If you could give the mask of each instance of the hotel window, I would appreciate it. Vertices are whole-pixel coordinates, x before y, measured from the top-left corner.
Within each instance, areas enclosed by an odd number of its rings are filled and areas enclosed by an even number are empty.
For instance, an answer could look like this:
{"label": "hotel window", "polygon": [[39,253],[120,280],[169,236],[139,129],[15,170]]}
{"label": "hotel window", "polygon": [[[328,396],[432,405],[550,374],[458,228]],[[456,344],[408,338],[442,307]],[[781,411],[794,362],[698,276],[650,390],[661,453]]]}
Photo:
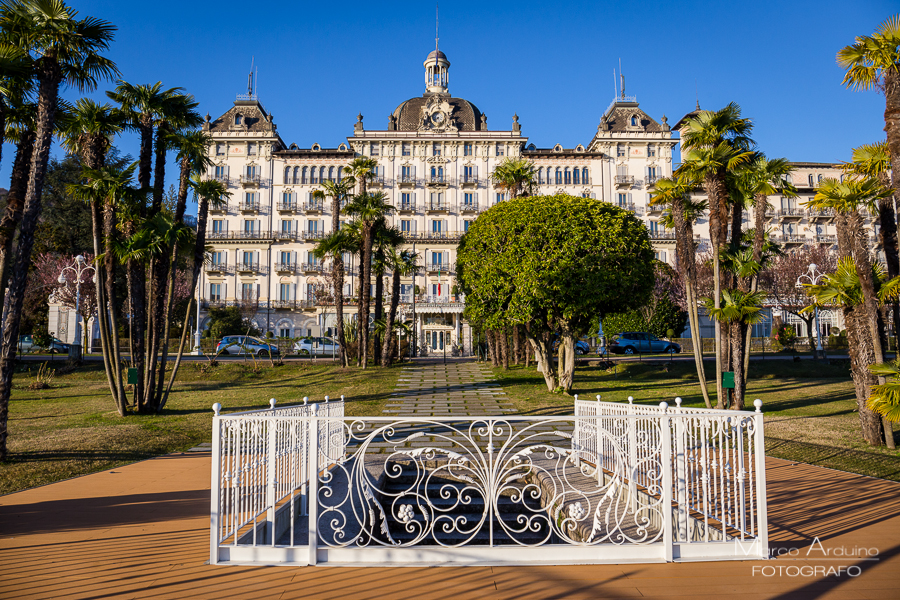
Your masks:
{"label": "hotel window", "polygon": [[217,143],[216,146],[216,154],[217,156],[221,156],[225,155],[225,148],[226,148],[225,144],[221,143]]}
{"label": "hotel window", "polygon": [[373,143],[370,143],[370,155],[373,156],[379,156],[380,152],[380,148],[379,143],[375,142],[371,142]]}
{"label": "hotel window", "polygon": [[255,192],[245,192],[245,204],[248,206],[258,206],[258,194]]}
{"label": "hotel window", "polygon": [[562,176],[562,172],[560,168],[556,169],[555,179],[555,183],[557,184],[561,184],[563,183]]}
{"label": "hotel window", "polygon": [[618,201],[618,206],[623,207],[627,206],[628,202],[628,194],[626,193],[618,193],[617,199]]}
{"label": "hotel window", "polygon": [[293,220],[281,220],[281,232],[286,234],[290,234],[293,230]]}
{"label": "hotel window", "polygon": [[213,220],[212,224],[213,226],[213,232],[219,234],[224,233],[225,229],[225,220]]}
{"label": "hotel window", "polygon": [[552,184],[552,169],[551,167],[547,167],[547,172],[546,181],[547,185]]}
{"label": "hotel window", "polygon": [[291,284],[287,283],[281,283],[279,289],[279,300],[286,302],[291,300]]}
{"label": "hotel window", "polygon": [[473,154],[473,147],[472,143],[468,142],[464,143],[464,156],[472,156]]}
{"label": "hotel window", "polygon": [[432,223],[432,233],[440,234],[444,230],[442,229],[443,223],[443,221],[439,220],[433,220]]}
{"label": "hotel window", "polygon": [[648,157],[655,157],[656,155],[656,150],[655,145],[651,144],[649,144],[647,148],[647,153]]}
{"label": "hotel window", "polygon": [[496,193],[496,202],[499,203],[505,200],[506,196],[505,193]]}
{"label": "hotel window", "polygon": [[254,288],[254,284],[250,283],[243,283],[241,287],[241,300],[255,300]]}
{"label": "hotel window", "polygon": [[475,181],[475,170],[473,166],[464,166],[464,182]]}
{"label": "hotel window", "polygon": [[566,185],[572,184],[571,179],[571,174],[569,168],[565,168],[564,173],[564,180]]}
{"label": "hotel window", "polygon": [[637,116],[632,116],[631,119],[631,124],[632,126],[636,126],[638,125],[638,121]]}
{"label": "hotel window", "polygon": [[590,180],[587,167],[583,167],[585,168],[582,168],[582,184],[589,184]]}
{"label": "hotel window", "polygon": [[401,220],[401,232],[406,233],[410,233],[412,230],[412,221],[410,220]]}
{"label": "hotel window", "polygon": [[412,194],[408,193],[402,193],[401,196],[401,208],[408,210],[413,208]]}
{"label": "hotel window", "polygon": [[648,224],[648,229],[651,233],[655,233],[654,234],[658,232],[658,221],[654,221],[650,220]]}
{"label": "hotel window", "polygon": [[315,220],[309,220],[308,223],[308,232],[313,233],[315,233],[319,231],[319,221]]}
{"label": "hotel window", "polygon": [[441,144],[438,142],[434,142],[432,146],[432,155],[435,156],[441,156]]}
{"label": "hotel window", "polygon": [[808,179],[808,183],[810,187],[813,187],[814,185],[814,178],[813,174],[809,174]]}
{"label": "hotel window", "polygon": [[234,119],[234,124],[237,125],[241,125],[242,123],[242,115],[238,114],[237,114]]}
{"label": "hotel window", "polygon": [[216,283],[212,283],[214,284],[210,284],[210,292],[209,299],[212,301],[219,301],[222,299],[221,292],[222,284]]}
{"label": "hotel window", "polygon": [[467,206],[474,206],[476,202],[475,201],[475,194],[473,193],[465,193],[464,196],[464,205]]}
{"label": "hotel window", "polygon": [[431,167],[431,180],[434,182],[443,182],[443,167]]}
{"label": "hotel window", "polygon": [[402,156],[411,156],[411,144],[408,142],[404,142],[403,141],[401,150]]}
{"label": "hotel window", "polygon": [[248,142],[248,155],[256,155],[257,153],[257,143],[252,142]]}
{"label": "hotel window", "polygon": [[310,170],[310,183],[314,184],[318,183],[317,172],[317,168],[315,167],[311,167]]}
{"label": "hotel window", "polygon": [[328,180],[330,181],[334,181],[334,172],[335,168],[333,167],[329,167],[328,176]]}
{"label": "hotel window", "polygon": [[292,262],[291,257],[291,252],[289,251],[281,251],[280,254],[280,260],[279,262],[283,264],[289,264]]}
{"label": "hotel window", "polygon": [[227,168],[228,167],[222,166],[216,166],[215,169],[215,177],[218,179],[223,178],[226,176]]}
{"label": "hotel window", "polygon": [[578,185],[580,184],[580,171],[578,168],[574,168],[576,169],[573,169],[573,184]]}
{"label": "hotel window", "polygon": [[496,146],[496,156],[504,156],[505,152],[503,143],[497,143]]}
{"label": "hotel window", "polygon": [[622,157],[626,156],[626,152],[625,147],[623,144],[618,144],[617,147],[617,157]]}
{"label": "hotel window", "polygon": [[654,252],[655,257],[658,261],[662,262],[666,262],[667,256],[666,251],[657,251],[659,252]]}
{"label": "hotel window", "polygon": [[244,233],[250,234],[258,232],[257,224],[258,224],[256,220],[243,220],[243,229]]}
{"label": "hotel window", "polygon": [[252,165],[248,165],[246,168],[246,173],[247,177],[251,178],[255,177],[259,175],[259,166]]}
{"label": "hotel window", "polygon": [[279,330],[279,337],[284,338],[291,338],[291,328],[281,327]]}
{"label": "hotel window", "polygon": [[471,225],[472,225],[473,221],[468,219],[463,221],[464,232],[468,232]]}
{"label": "hotel window", "polygon": [[292,207],[296,206],[296,193],[292,192],[283,192],[283,204],[287,207]]}
{"label": "hotel window", "polygon": [[217,251],[212,253],[211,254],[211,264],[219,266],[224,264],[224,251]]}
{"label": "hotel window", "polygon": [[544,183],[543,176],[543,170],[542,168],[538,168],[536,172],[537,178],[537,182],[538,184],[542,184]]}

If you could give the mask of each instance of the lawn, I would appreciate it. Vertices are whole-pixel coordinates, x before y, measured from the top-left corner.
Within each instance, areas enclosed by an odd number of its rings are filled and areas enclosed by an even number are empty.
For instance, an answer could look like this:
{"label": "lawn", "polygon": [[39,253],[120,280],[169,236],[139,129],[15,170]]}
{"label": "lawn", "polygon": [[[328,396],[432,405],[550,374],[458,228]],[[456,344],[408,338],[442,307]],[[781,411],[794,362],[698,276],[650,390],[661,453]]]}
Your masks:
{"label": "lawn", "polygon": [[[751,411],[754,398],[763,400],[768,455],[900,481],[900,452],[870,447],[861,438],[856,403],[847,360],[815,361],[807,359],[799,362],[782,360],[752,361],[748,381],[747,402]],[[704,407],[693,362],[672,362],[662,359],[640,362],[619,362],[612,368],[581,366],[576,371],[573,393],[584,399],[594,399],[598,393],[604,401],[625,402],[631,395],[636,403],[658,403],[664,401],[674,407],[676,397],[681,397],[685,406]],[[532,368],[511,367],[509,371],[494,369],[495,375],[520,413],[532,415],[551,414],[572,414],[572,398],[548,392],[541,375]],[[715,403],[714,382],[710,381],[710,393]]]}
{"label": "lawn", "polygon": [[[108,468],[162,454],[187,450],[201,442],[210,442],[212,404],[221,402],[224,413],[266,407],[273,396],[282,404],[300,402],[305,395],[312,401],[321,401],[325,395],[335,398],[346,395],[345,412],[349,415],[380,414],[385,400],[394,387],[399,369],[344,370],[327,363],[291,362],[273,369],[263,361],[256,370],[253,361],[221,361],[220,366],[209,368],[205,363],[195,362],[182,364],[177,383],[162,415],[131,415],[122,419],[115,411],[101,365],[90,363],[69,374],[56,374],[48,390],[27,390],[39,365],[35,363],[23,363],[23,372],[16,375],[10,408],[8,442],[12,460],[0,465],[0,495]],[[58,369],[65,364],[60,361],[47,367]]]}

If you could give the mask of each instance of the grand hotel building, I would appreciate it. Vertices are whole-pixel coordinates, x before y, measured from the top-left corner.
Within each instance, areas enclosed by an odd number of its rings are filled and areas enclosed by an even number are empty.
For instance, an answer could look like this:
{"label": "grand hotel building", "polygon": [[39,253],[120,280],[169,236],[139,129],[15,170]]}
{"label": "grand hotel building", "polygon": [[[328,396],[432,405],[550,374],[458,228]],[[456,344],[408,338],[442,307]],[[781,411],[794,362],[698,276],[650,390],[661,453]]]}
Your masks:
{"label": "grand hotel building", "polygon": [[[573,148],[538,148],[525,137],[515,114],[506,128],[490,129],[487,117],[472,102],[449,95],[449,59],[437,49],[425,59],[425,94],[404,101],[388,116],[385,129],[368,128],[359,114],[352,134],[335,149],[314,144],[305,149],[283,140],[271,115],[254,96],[239,96],[232,107],[217,119],[206,118],[204,128],[213,139],[211,176],[225,182],[232,195],[226,208],[210,211],[206,237],[213,250],[200,278],[198,323],[206,329],[211,306],[242,305],[258,329],[283,337],[324,334],[336,321],[328,280],[329,262],[316,259],[312,252],[317,242],[331,231],[330,198],[323,202],[312,197],[323,180],[343,178],[342,168],[357,156],[375,158],[378,170],[368,189],[383,191],[396,209],[389,219],[421,257],[418,274],[402,279],[401,316],[414,319],[420,345],[436,352],[455,345],[471,350],[471,330],[463,319],[464,299],[457,294],[454,266],[458,241],[478,215],[506,197],[491,182],[490,173],[505,158],[527,157],[537,167],[540,193],[576,195],[597,198],[631,211],[646,224],[658,258],[671,263],[674,259],[674,239],[660,222],[662,212],[648,203],[656,179],[671,175],[678,145],[677,126],[671,128],[664,115],[658,121],[642,110],[635,98],[618,97],[605,109],[590,140]],[[800,189],[800,199],[772,198],[769,226],[780,243],[797,246],[807,243],[834,244],[835,236],[830,214],[805,210],[802,206],[820,178],[838,175],[835,164],[797,163],[793,181]],[[344,296],[354,295],[358,285],[359,261],[347,256]],[[695,228],[702,246],[708,242],[707,219],[700,219]],[[345,306],[346,319],[355,316],[356,304]]]}

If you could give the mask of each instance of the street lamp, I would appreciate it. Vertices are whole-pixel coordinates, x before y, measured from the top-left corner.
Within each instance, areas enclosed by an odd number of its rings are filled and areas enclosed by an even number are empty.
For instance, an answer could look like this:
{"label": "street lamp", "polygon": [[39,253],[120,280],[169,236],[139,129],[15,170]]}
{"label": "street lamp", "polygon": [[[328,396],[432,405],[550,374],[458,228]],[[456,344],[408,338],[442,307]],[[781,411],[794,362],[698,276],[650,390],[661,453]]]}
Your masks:
{"label": "street lamp", "polygon": [[78,358],[80,358],[82,342],[81,335],[80,293],[80,287],[82,280],[82,275],[89,270],[93,272],[93,282],[97,285],[97,277],[95,268],[85,264],[85,257],[82,255],[77,255],[72,266],[67,266],[62,269],[57,281],[63,285],[67,284],[68,280],[66,276],[66,271],[71,271],[75,275],[76,287],[76,314],[75,337],[77,343],[73,345],[78,346]]}
{"label": "street lamp", "polygon": [[[796,282],[796,286],[799,290],[805,284],[814,285],[818,285],[821,279],[825,274],[818,270],[816,264],[813,263],[809,265],[808,272],[799,276]],[[818,356],[823,353],[823,348],[821,340],[821,334],[819,320],[819,314],[818,307],[816,304],[814,308],[815,312],[816,346],[816,355]]]}

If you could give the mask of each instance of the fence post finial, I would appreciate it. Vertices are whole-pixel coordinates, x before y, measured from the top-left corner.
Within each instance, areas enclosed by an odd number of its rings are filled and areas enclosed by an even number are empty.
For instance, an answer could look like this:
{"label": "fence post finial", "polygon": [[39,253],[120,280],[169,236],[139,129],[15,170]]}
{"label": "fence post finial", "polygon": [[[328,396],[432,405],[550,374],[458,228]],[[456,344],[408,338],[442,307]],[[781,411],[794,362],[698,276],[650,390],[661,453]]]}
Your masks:
{"label": "fence post finial", "polygon": [[273,411],[275,408],[276,402],[277,402],[275,398],[271,398],[269,401],[270,407]]}
{"label": "fence post finial", "polygon": [[214,412],[215,416],[219,416],[222,408],[222,404],[217,402],[212,405],[212,408]]}
{"label": "fence post finial", "polygon": [[574,394],[574,399],[576,403],[578,400],[578,394]]}
{"label": "fence post finial", "polygon": [[308,404],[308,397],[303,397],[303,403],[304,405]]}
{"label": "fence post finial", "polygon": [[324,398],[324,400],[327,404],[329,401],[329,397],[327,394]]}
{"label": "fence post finial", "polygon": [[341,395],[341,402],[344,402],[345,398],[344,395]]}
{"label": "fence post finial", "polygon": [[668,408],[668,404],[665,402],[660,402],[659,406],[663,413],[666,413]]}
{"label": "fence post finial", "polygon": [[634,399],[633,398],[632,396],[628,396],[628,398],[627,399],[629,404],[632,404]]}
{"label": "fence post finial", "polygon": [[761,413],[762,402],[760,399],[756,399],[753,403],[756,409],[755,412],[757,413]]}
{"label": "fence post finial", "polygon": [[596,396],[597,401],[600,402],[601,400],[601,396],[602,395],[598,394]]}
{"label": "fence post finial", "polygon": [[675,399],[676,405],[680,408],[682,403],[682,399],[680,397],[676,397]]}
{"label": "fence post finial", "polygon": [[311,415],[314,416],[317,414],[318,407],[318,403],[314,403],[310,405],[311,407]]}

